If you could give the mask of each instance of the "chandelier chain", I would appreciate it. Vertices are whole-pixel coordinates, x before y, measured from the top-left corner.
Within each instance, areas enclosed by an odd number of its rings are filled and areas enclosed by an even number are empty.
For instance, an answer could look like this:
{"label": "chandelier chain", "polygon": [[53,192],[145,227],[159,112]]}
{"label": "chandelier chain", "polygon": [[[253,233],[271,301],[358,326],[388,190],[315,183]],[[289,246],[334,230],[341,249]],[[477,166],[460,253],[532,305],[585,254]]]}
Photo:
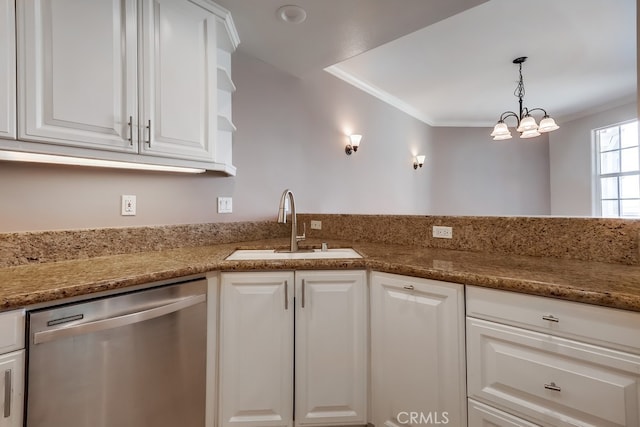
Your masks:
{"label": "chandelier chain", "polygon": [[522,69],[522,63],[519,63],[519,81],[517,86],[515,90],[514,91],[514,95],[520,99],[524,97],[525,93],[525,89],[523,80]]}

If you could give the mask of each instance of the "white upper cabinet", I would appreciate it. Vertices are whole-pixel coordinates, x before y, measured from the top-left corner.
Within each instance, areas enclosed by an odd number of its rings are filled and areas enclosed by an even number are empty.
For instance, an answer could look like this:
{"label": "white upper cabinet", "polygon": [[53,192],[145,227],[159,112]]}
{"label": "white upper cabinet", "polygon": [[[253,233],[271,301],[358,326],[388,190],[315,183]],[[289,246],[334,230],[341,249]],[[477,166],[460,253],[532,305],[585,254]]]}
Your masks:
{"label": "white upper cabinet", "polygon": [[15,92],[16,80],[15,31],[15,5],[14,0],[0,0],[0,138],[16,138],[16,90]]}
{"label": "white upper cabinet", "polygon": [[196,2],[169,0],[146,0],[144,4],[143,95],[142,123],[144,127],[142,148],[143,152],[161,156],[182,157],[198,160],[215,161],[216,109],[217,68],[216,63],[216,16]]}
{"label": "white upper cabinet", "polygon": [[[52,147],[76,147],[76,152],[43,147],[40,151],[127,161],[198,167],[235,174],[231,156],[231,136],[218,138],[218,102],[222,99],[229,110],[231,99],[218,94],[219,61],[226,63],[239,41],[229,13],[208,0],[22,0],[17,3],[18,45],[18,139],[48,144]],[[220,50],[219,44],[229,51]]]}
{"label": "white upper cabinet", "polygon": [[129,125],[130,118],[134,127],[137,117],[136,69],[137,55],[136,0],[103,0],[97,1],[75,0],[20,0],[18,4],[19,106],[19,139],[101,149],[137,152],[137,142]]}

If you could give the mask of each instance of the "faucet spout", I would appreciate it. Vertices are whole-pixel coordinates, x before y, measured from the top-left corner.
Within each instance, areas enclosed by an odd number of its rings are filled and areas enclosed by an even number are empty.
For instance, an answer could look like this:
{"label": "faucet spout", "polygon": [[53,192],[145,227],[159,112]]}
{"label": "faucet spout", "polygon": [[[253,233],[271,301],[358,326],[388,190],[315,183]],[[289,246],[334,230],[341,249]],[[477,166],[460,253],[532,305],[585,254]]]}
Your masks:
{"label": "faucet spout", "polygon": [[289,203],[291,215],[291,227],[290,250],[292,252],[298,251],[298,241],[306,239],[306,226],[302,236],[297,236],[297,219],[294,196],[292,192],[289,189],[285,189],[281,197],[279,207],[277,222],[280,223],[286,224],[287,222],[286,200],[289,199]]}

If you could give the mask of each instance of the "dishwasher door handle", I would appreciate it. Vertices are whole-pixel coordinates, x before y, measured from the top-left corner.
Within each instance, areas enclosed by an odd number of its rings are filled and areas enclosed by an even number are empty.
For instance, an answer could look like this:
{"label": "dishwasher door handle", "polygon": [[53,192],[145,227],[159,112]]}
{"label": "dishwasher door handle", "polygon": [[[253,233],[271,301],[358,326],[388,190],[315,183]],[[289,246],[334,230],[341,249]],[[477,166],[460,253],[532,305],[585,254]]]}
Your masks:
{"label": "dishwasher door handle", "polygon": [[206,301],[206,295],[202,294],[181,299],[176,302],[150,309],[116,317],[55,329],[44,331],[34,333],[33,344],[39,344],[55,340],[61,338],[106,330],[133,324],[163,316]]}

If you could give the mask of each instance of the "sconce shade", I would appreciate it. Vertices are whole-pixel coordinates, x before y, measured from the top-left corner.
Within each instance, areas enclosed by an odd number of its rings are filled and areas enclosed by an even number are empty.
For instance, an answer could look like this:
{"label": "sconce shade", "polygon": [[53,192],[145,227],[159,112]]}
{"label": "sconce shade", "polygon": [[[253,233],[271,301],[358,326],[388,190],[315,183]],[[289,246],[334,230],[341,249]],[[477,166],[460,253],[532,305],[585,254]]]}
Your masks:
{"label": "sconce shade", "polygon": [[506,123],[502,122],[498,122],[495,126],[493,131],[490,135],[494,137],[493,140],[504,140],[512,138],[512,137],[511,133],[506,124]]}
{"label": "sconce shade", "polygon": [[346,145],[345,150],[346,155],[351,155],[352,153],[357,151],[360,144],[361,138],[362,140],[362,135],[358,134],[353,134],[349,136],[349,139],[350,143]]}
{"label": "sconce shade", "polygon": [[426,155],[418,155],[417,154],[416,159],[419,165],[423,165],[425,160]]}
{"label": "sconce shade", "polygon": [[531,129],[529,130],[525,130],[520,137],[521,138],[531,138],[536,137],[540,135],[540,132],[536,129]]}
{"label": "sconce shade", "polygon": [[516,130],[519,132],[524,132],[528,131],[535,130],[539,127],[538,126],[535,120],[532,116],[525,116],[520,122],[519,126]]}
{"label": "sconce shade", "polygon": [[498,122],[495,126],[493,132],[489,135],[494,137],[506,135],[510,135],[511,134],[506,123],[502,122]]}
{"label": "sconce shade", "polygon": [[504,135],[498,135],[494,136],[493,140],[507,140],[512,138],[512,136],[510,132],[508,134]]}
{"label": "sconce shade", "polygon": [[559,128],[560,127],[556,124],[554,119],[550,117],[546,116],[541,121],[538,130],[540,133],[544,133],[553,131]]}
{"label": "sconce shade", "polygon": [[353,134],[351,135],[350,136],[350,141],[354,151],[357,151],[357,149],[359,146],[360,142],[362,138],[362,135],[357,134]]}

